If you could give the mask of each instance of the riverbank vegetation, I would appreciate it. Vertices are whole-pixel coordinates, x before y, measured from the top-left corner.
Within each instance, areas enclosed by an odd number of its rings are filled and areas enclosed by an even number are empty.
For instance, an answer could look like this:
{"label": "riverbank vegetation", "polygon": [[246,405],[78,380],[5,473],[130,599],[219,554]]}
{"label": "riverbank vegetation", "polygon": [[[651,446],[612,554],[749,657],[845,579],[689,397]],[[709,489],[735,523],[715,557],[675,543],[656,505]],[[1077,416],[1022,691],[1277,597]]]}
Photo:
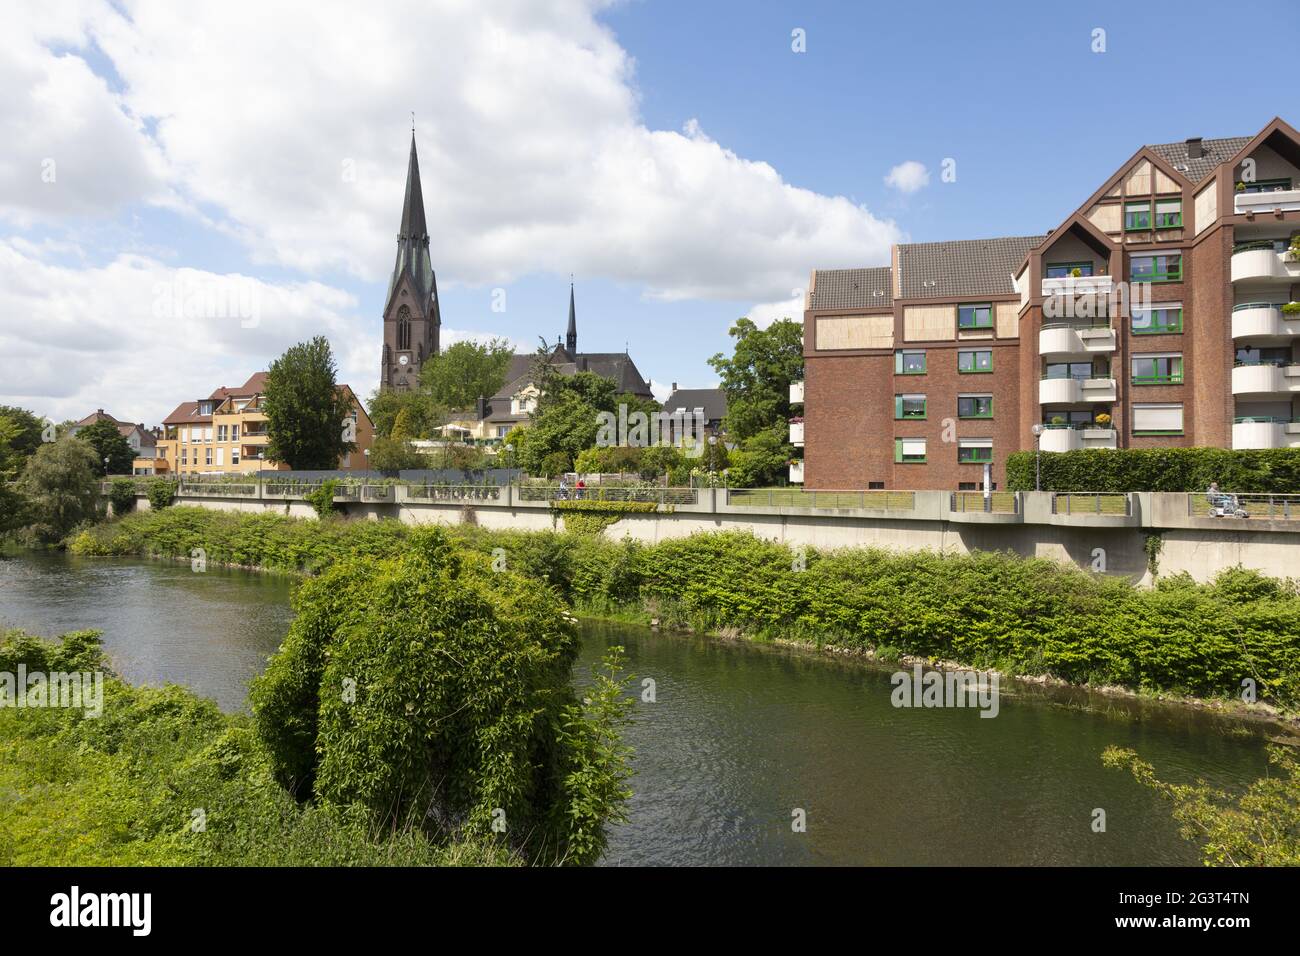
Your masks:
{"label": "riverbank vegetation", "polygon": [[[629,769],[620,734],[631,706],[617,656],[608,657],[580,701],[569,680],[578,651],[575,620],[559,597],[538,579],[493,570],[491,559],[455,545],[438,529],[409,532],[385,559],[363,553],[341,558],[294,593],[295,619],[284,643],[252,691],[253,718],[226,714],[181,687],[133,688],[109,675],[101,717],[73,708],[0,708],[0,864],[125,865],[129,864],[272,865],[589,864],[604,850],[606,825],[622,819]],[[0,673],[102,670],[100,644],[93,631],[66,635],[58,645],[12,631],[0,635]],[[189,508],[154,513],[154,522],[187,521]]]}
{"label": "riverbank vegetation", "polygon": [[[1136,690],[1227,699],[1253,694],[1288,711],[1300,707],[1300,596],[1293,582],[1270,579],[1246,569],[1227,570],[1211,585],[1198,585],[1185,576],[1164,577],[1153,590],[1050,562],[997,553],[940,556],[931,552],[896,553],[870,549],[792,549],[742,533],[708,533],[649,546],[587,534],[498,531],[464,524],[448,531],[454,540],[529,578],[546,583],[581,612],[765,639],[785,639],[892,655],[907,654],[1022,675],[1046,675],[1076,684],[1116,685]],[[173,507],[161,513],[143,512],[86,530],[70,541],[71,550],[86,555],[153,555],[189,559],[193,548],[203,548],[209,561],[314,574],[350,557],[375,558],[395,554],[414,530],[395,521],[310,520]]]}

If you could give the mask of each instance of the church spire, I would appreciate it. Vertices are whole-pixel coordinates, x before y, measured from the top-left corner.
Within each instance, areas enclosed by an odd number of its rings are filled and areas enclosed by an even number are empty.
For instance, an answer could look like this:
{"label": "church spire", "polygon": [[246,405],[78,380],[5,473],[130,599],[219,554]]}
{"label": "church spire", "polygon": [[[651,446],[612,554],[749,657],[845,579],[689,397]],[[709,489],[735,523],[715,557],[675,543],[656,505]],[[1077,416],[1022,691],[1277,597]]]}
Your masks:
{"label": "church spire", "polygon": [[571,284],[568,323],[566,335],[566,349],[572,357],[577,355],[577,342],[576,315],[573,284],[571,278]]}
{"label": "church spire", "polygon": [[429,251],[429,244],[415,138],[412,132],[406,183],[395,264],[388,292],[390,299],[404,270],[409,271],[422,297],[427,300],[434,296],[435,284]]}
{"label": "church spire", "polygon": [[416,143],[413,129],[412,134],[405,193],[399,237],[414,240],[427,239],[427,230],[419,171]]}

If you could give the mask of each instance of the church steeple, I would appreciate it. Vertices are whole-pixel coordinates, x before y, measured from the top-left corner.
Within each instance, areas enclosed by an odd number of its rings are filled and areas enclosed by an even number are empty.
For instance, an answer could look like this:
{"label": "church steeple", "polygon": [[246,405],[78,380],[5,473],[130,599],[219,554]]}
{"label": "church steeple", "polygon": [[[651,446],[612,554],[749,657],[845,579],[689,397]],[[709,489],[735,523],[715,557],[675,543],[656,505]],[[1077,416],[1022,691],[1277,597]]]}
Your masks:
{"label": "church steeple", "polygon": [[577,352],[577,342],[576,315],[573,284],[571,280],[570,300],[569,307],[568,325],[566,335],[566,351],[572,356],[576,356]]}
{"label": "church steeple", "polygon": [[381,388],[415,388],[424,361],[439,351],[440,313],[434,272],[432,267],[415,138],[412,131],[404,198],[398,236],[396,257],[384,308],[384,348],[381,363]]}

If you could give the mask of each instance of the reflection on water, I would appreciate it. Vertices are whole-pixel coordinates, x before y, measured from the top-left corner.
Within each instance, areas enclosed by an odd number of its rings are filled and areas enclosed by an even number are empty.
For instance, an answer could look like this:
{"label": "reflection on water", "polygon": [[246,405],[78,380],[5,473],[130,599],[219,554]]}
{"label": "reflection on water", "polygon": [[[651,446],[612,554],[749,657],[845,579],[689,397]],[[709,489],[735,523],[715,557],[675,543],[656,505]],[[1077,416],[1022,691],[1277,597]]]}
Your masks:
{"label": "reflection on water", "polygon": [[[893,709],[888,670],[802,651],[658,633],[635,627],[588,622],[583,627],[583,654],[575,673],[581,683],[608,646],[623,644],[632,674],[655,679],[657,703],[638,703],[628,740],[636,750],[630,823],[614,830],[606,864],[1056,864],[1197,864],[1197,849],[1179,838],[1168,808],[1124,773],[1102,769],[1098,755],[1109,743],[1133,747],[1168,778],[1239,787],[1265,773],[1264,746],[1253,729],[1187,708],[1132,701],[1099,701],[1078,690],[1042,691],[1005,685],[998,717],[982,720],[975,709]],[[99,628],[116,671],[133,683],[181,682],[232,711],[245,706],[247,685],[278,645],[290,621],[289,578],[213,568],[199,575],[183,564],[25,553],[0,560],[0,622],[48,635],[80,628]],[[1107,833],[1092,833],[1093,808],[1106,810]],[[807,832],[791,832],[793,811],[806,812]]]}

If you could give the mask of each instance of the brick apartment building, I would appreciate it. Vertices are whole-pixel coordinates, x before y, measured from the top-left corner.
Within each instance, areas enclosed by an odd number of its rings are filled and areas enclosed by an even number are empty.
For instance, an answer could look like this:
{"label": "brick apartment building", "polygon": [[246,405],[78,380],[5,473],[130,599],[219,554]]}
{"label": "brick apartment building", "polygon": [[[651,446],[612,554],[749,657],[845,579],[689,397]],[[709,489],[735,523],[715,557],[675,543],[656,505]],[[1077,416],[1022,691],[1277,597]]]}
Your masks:
{"label": "brick apartment building", "polygon": [[1300,314],[1281,307],[1300,298],[1300,258],[1287,250],[1300,231],[1300,133],[1278,118],[1254,136],[1143,146],[1057,227],[1042,235],[895,245],[889,267],[813,271],[804,319],[805,382],[791,390],[804,404],[802,420],[791,423],[792,441],[804,443],[804,459],[790,469],[812,489],[981,489],[985,461],[991,462],[994,488],[1003,486],[1008,454],[1034,448],[1036,436],[1044,453],[1087,448],[1206,446],[1241,448],[1300,447]]}

